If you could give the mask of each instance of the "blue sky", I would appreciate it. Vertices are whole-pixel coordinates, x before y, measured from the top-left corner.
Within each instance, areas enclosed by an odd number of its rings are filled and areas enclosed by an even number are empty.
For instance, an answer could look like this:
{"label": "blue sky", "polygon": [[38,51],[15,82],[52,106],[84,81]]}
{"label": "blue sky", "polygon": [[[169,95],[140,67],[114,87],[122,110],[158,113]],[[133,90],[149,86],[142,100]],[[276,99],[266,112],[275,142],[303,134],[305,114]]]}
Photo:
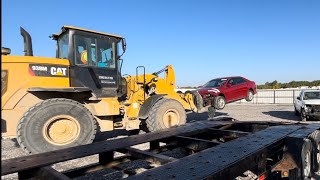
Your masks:
{"label": "blue sky", "polygon": [[172,64],[175,70],[178,86],[196,86],[201,85],[213,78],[225,76],[241,75],[255,81],[259,84],[263,84],[267,81],[277,80],[281,82],[288,82],[294,80],[306,80],[311,81],[320,79],[320,0],[314,0],[200,0],[160,0],[156,1],[138,0],[132,1],[128,0],[106,1],[96,0],[85,1],[77,0],[32,0],[28,1],[20,0],[2,0],[2,46],[11,48],[13,55],[23,55],[23,41],[19,31],[21,25],[32,35],[34,55],[55,57],[55,42],[47,37],[53,33],[58,33],[62,25],[69,25],[117,34],[125,37],[127,41],[127,51],[124,57],[123,73],[135,74],[135,67],[141,65],[146,66],[146,72],[151,73],[159,70],[168,64]]}

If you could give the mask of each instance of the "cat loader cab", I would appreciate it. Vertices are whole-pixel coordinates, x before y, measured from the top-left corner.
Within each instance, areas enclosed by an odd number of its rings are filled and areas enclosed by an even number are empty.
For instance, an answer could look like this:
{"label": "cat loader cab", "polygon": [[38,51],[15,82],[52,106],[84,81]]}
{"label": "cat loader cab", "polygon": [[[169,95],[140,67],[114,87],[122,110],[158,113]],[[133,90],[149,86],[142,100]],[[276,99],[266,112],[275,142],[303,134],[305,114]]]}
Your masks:
{"label": "cat loader cab", "polygon": [[126,46],[125,41],[123,37],[116,35],[109,34],[83,29],[70,26],[64,26],[60,34],[55,34],[51,37],[57,41],[57,58],[66,59],[70,60],[70,87],[86,87],[90,89],[96,97],[115,97],[123,95],[123,93],[119,88],[122,79],[120,72],[121,65],[119,60],[120,56],[118,51],[121,46],[124,53]]}

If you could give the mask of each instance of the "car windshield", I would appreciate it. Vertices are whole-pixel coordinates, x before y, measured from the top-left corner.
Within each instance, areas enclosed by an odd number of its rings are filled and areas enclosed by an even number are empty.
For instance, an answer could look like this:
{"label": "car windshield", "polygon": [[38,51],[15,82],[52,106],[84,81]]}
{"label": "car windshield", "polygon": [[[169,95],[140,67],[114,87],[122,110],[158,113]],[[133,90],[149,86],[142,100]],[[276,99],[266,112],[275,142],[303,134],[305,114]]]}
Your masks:
{"label": "car windshield", "polygon": [[228,80],[224,78],[220,78],[222,79],[214,79],[205,84],[203,87],[209,88],[210,87],[220,87]]}
{"label": "car windshield", "polygon": [[320,92],[305,92],[304,95],[303,99],[306,100],[316,99],[320,99]]}

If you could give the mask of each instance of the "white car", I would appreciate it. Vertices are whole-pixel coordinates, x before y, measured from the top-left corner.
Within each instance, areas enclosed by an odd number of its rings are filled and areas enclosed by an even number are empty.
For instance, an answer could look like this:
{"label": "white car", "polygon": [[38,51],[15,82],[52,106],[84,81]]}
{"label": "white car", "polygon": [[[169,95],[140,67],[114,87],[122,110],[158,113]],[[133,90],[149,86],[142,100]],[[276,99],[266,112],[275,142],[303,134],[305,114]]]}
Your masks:
{"label": "white car", "polygon": [[299,96],[295,99],[294,104],[295,111],[296,115],[299,115],[300,113],[301,119],[302,121],[306,121],[310,118],[312,118],[320,120],[320,90],[302,90]]}

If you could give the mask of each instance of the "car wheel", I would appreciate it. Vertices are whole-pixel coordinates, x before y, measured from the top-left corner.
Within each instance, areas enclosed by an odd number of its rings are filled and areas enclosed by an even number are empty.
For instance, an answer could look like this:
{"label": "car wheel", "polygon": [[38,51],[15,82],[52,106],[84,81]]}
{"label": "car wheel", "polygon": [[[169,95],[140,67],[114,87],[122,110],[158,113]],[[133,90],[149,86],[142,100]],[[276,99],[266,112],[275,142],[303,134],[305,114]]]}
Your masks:
{"label": "car wheel", "polygon": [[307,121],[306,113],[305,113],[304,109],[301,109],[300,116],[301,114],[301,121]]}
{"label": "car wheel", "polygon": [[247,94],[247,97],[244,99],[247,99],[245,100],[249,102],[253,100],[254,96],[254,94],[252,90],[249,90]]}
{"label": "car wheel", "polygon": [[225,107],[226,103],[225,97],[221,96],[219,96],[217,97],[215,103],[216,101],[215,105],[216,109],[221,110]]}

